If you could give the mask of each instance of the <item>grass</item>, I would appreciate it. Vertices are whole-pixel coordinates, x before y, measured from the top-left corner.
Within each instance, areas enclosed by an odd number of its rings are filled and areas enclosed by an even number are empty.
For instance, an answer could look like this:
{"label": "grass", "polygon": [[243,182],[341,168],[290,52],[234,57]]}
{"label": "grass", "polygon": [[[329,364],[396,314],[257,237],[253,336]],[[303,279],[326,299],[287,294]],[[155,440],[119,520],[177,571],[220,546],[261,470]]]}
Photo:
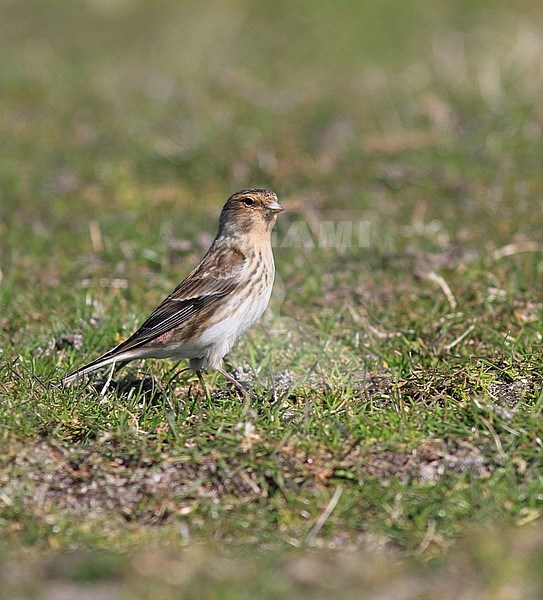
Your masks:
{"label": "grass", "polygon": [[[4,4],[0,24],[6,66],[0,71],[2,152],[0,186],[0,374],[0,520],[4,597],[40,597],[40,580],[51,598],[88,592],[103,598],[186,597],[359,597],[361,586],[371,598],[409,584],[412,598],[451,597],[540,597],[543,548],[542,385],[541,130],[541,14],[537,3],[456,2],[316,3],[161,3],[159,8],[137,2],[25,2]],[[151,361],[127,368],[109,392],[96,385],[56,389],[50,383],[125,337],[197,262],[212,238],[221,203],[234,190],[259,185],[276,190],[287,210],[280,215],[275,243],[277,280],[271,305],[261,323],[237,344],[228,364],[253,383],[252,402],[244,404],[217,374],[208,374],[214,397],[208,403],[190,372],[173,377],[172,364]]]}

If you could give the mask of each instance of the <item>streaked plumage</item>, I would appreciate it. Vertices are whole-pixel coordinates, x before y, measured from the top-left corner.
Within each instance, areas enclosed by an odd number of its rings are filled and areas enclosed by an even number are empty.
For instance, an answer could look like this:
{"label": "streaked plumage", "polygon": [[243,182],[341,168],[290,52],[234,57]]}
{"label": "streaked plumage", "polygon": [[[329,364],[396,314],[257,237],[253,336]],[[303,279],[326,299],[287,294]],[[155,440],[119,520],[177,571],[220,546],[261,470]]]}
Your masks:
{"label": "streaked plumage", "polygon": [[205,368],[217,369],[232,381],[236,381],[222,369],[222,360],[232,347],[235,341],[256,322],[267,307],[272,290],[275,271],[271,242],[271,233],[279,212],[283,210],[273,192],[261,189],[250,189],[235,193],[228,199],[221,213],[218,233],[210,248],[200,263],[153,312],[136,332],[125,341],[93,361],[66,376],[61,383],[68,383],[86,374],[114,363],[118,365],[140,358],[156,358],[189,359],[189,366],[199,374]]}

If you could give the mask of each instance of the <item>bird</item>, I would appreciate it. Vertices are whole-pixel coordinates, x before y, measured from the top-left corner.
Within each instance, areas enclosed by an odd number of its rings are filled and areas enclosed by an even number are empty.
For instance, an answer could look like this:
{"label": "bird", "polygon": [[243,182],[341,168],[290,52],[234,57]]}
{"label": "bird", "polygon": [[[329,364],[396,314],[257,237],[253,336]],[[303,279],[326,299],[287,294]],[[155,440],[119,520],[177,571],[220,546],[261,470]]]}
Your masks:
{"label": "bird", "polygon": [[224,205],[220,214],[218,232],[204,257],[194,269],[162,302],[130,337],[94,360],[68,374],[60,381],[59,385],[69,384],[90,373],[110,365],[114,370],[135,359],[164,358],[179,360],[188,359],[190,369],[194,370],[208,397],[210,396],[201,373],[208,369],[216,370],[246,395],[248,391],[222,367],[223,358],[232,348],[236,340],[260,318],[269,303],[275,275],[275,267],[272,246],[272,232],[279,212],[284,210],[274,192],[264,189],[256,188],[238,191],[230,196]]}

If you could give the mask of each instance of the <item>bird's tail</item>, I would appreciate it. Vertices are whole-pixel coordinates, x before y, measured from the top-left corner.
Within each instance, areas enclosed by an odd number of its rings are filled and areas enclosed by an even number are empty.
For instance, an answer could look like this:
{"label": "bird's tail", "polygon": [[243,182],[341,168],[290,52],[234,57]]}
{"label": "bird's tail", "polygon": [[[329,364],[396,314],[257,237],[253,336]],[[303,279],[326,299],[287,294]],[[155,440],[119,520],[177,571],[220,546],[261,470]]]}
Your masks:
{"label": "bird's tail", "polygon": [[85,375],[109,365],[120,366],[134,359],[134,351],[119,352],[119,348],[116,347],[89,363],[73,371],[63,378],[57,385],[61,386],[72,382],[84,376]]}

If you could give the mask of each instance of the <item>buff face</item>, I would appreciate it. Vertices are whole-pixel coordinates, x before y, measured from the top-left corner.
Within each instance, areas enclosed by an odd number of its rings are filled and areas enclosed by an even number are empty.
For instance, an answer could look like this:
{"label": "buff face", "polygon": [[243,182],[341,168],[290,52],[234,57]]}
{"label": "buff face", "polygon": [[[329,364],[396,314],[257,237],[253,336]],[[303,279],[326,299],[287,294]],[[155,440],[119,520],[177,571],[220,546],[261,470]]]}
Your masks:
{"label": "buff face", "polygon": [[264,234],[272,230],[277,218],[277,214],[283,210],[274,192],[259,189],[238,192],[229,198],[222,211],[220,221],[220,227],[224,230],[225,234],[236,235]]}

